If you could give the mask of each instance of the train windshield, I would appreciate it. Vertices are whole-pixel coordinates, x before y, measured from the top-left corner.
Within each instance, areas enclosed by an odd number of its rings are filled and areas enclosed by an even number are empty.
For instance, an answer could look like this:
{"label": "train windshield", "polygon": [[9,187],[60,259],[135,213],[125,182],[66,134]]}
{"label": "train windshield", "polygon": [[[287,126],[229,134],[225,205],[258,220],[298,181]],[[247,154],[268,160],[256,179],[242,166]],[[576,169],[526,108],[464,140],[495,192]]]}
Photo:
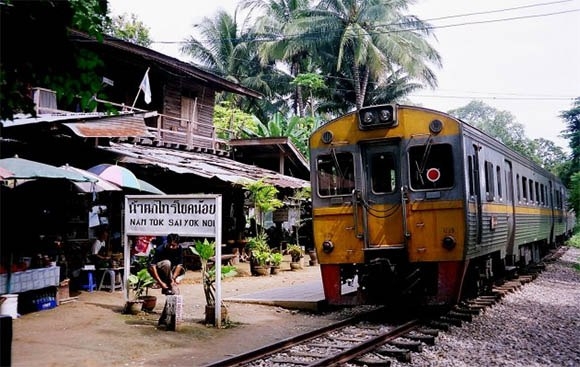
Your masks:
{"label": "train windshield", "polygon": [[450,188],[454,185],[452,145],[448,144],[428,144],[418,146],[414,146],[409,149],[410,179],[411,188],[415,190],[426,190]]}
{"label": "train windshield", "polygon": [[329,154],[325,154],[317,156],[317,180],[318,192],[320,196],[330,196],[351,195],[355,187],[354,172],[354,161],[352,153],[339,152],[338,153],[333,150]]}

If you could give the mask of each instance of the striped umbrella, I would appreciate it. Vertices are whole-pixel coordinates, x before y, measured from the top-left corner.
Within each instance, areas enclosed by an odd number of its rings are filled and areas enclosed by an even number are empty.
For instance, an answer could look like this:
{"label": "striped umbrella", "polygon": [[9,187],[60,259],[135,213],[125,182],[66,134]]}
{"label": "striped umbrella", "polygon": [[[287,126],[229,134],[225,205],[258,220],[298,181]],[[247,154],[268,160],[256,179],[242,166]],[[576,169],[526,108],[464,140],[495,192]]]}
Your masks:
{"label": "striped umbrella", "polygon": [[136,176],[128,169],[124,167],[112,164],[100,164],[86,170],[92,173],[103,179],[122,187],[135,189],[140,191],[141,186]]}

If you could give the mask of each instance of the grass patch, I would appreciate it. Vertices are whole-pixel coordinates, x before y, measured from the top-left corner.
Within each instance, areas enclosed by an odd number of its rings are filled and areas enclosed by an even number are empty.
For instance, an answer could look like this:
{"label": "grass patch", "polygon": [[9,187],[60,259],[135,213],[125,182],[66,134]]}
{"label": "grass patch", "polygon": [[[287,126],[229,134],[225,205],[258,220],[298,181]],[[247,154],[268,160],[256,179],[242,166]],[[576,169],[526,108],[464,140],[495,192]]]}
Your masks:
{"label": "grass patch", "polygon": [[567,245],[571,247],[580,248],[580,234],[575,234],[567,241]]}

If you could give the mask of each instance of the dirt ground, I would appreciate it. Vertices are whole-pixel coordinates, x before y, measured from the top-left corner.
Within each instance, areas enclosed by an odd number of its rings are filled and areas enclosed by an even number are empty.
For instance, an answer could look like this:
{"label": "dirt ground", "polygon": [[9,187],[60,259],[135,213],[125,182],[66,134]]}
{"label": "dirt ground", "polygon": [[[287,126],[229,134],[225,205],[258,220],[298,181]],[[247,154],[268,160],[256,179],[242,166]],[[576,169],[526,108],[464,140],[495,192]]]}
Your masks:
{"label": "dirt ground", "polygon": [[[269,306],[241,303],[227,303],[230,322],[221,329],[205,325],[204,307],[205,302],[201,285],[199,271],[188,271],[180,287],[180,292],[183,296],[183,321],[177,331],[168,331],[156,325],[163,307],[164,299],[159,289],[152,289],[149,293],[158,296],[157,304],[153,313],[142,313],[138,315],[126,315],[122,313],[124,302],[123,292],[118,291],[113,293],[102,291],[80,293],[77,300],[65,303],[53,309],[25,314],[13,321],[12,362],[13,367],[51,366],[203,366],[255,348],[305,332],[347,316],[339,312],[318,314]],[[284,287],[320,279],[319,266],[306,266],[303,270],[291,271],[288,262],[283,262],[281,273],[271,276],[250,276],[248,263],[239,263],[239,276],[223,279],[222,284],[222,299],[277,287]]]}

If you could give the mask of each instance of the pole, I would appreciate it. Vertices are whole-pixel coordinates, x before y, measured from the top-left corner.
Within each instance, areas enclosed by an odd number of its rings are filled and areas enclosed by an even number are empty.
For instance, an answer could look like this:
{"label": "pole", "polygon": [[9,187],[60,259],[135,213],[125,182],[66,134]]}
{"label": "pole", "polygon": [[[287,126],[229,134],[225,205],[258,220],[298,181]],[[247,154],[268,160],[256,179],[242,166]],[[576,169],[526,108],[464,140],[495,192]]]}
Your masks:
{"label": "pole", "polygon": [[221,292],[221,255],[222,251],[221,247],[222,239],[222,199],[221,195],[216,197],[216,206],[215,245],[216,243],[215,254],[216,286],[215,305],[215,324],[217,328],[221,328],[221,305],[222,301]]}

